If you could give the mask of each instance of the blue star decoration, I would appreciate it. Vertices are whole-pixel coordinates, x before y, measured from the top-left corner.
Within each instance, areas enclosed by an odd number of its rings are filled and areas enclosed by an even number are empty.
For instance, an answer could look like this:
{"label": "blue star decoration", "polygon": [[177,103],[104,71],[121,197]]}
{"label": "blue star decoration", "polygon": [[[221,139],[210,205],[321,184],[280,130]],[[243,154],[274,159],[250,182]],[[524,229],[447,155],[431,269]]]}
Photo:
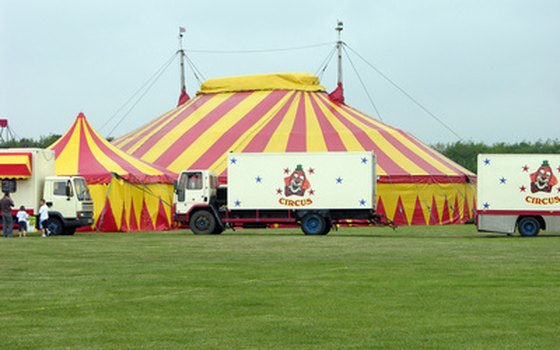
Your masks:
{"label": "blue star decoration", "polygon": [[484,158],[484,162],[483,160],[485,166],[486,166],[490,165],[491,161],[490,159],[486,158],[485,160]]}
{"label": "blue star decoration", "polygon": [[238,207],[241,205],[241,201],[240,200],[236,200],[234,203],[235,206]]}
{"label": "blue star decoration", "polygon": [[499,180],[500,184],[506,184],[507,180],[506,178],[502,176]]}
{"label": "blue star decoration", "polygon": [[263,181],[262,177],[258,176],[255,178],[256,183],[262,183],[262,179]]}
{"label": "blue star decoration", "polygon": [[365,206],[366,204],[366,200],[364,199],[360,199],[359,202],[360,206]]}
{"label": "blue star decoration", "polygon": [[368,159],[366,157],[362,157],[361,160],[361,164],[366,164],[368,163]]}
{"label": "blue star decoration", "polygon": [[488,202],[485,202],[483,205],[483,209],[489,209],[490,205]]}
{"label": "blue star decoration", "polygon": [[233,156],[230,160],[230,163],[233,164],[237,164],[237,159],[234,157]]}
{"label": "blue star decoration", "polygon": [[336,184],[342,184],[343,180],[340,176],[336,178]]}

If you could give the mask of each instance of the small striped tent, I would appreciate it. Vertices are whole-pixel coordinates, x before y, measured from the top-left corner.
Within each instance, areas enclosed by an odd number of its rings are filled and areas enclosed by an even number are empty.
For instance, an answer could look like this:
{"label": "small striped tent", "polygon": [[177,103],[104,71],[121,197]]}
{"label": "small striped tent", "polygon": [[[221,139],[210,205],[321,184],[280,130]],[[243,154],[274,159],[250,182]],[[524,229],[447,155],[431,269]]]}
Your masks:
{"label": "small striped tent", "polygon": [[173,182],[177,175],[171,171],[149,164],[126,153],[111,144],[97,133],[88,122],[84,114],[80,113],[68,131],[49,148],[54,149],[56,156],[56,175],[80,175],[86,178],[94,204],[94,211],[95,229],[103,231],[138,231],[170,229],[173,225],[171,215],[173,196]]}
{"label": "small striped tent", "polygon": [[113,141],[114,145],[136,157],[176,172],[186,169],[210,169],[220,174],[221,183],[227,183],[227,165],[226,156],[228,152],[309,152],[340,151],[373,151],[377,156],[378,191],[377,210],[400,225],[417,225],[459,223],[469,220],[472,216],[475,192],[475,175],[434,150],[406,132],[383,123],[344,104],[343,100],[330,97],[314,75],[307,74],[271,74],[217,79],[205,82],[195,98],[161,116],[150,123]]}

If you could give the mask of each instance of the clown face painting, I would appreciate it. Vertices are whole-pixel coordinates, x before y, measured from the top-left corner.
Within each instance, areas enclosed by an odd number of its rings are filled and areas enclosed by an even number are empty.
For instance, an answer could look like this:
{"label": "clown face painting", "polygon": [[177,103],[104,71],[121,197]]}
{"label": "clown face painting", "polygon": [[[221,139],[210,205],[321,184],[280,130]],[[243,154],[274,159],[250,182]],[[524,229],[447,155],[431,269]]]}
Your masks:
{"label": "clown face painting", "polygon": [[552,169],[549,164],[547,160],[544,160],[541,166],[537,170],[536,172],[530,175],[531,183],[530,185],[532,193],[541,192],[545,192],[550,193],[552,189],[558,182],[557,178],[555,176],[552,172]]}
{"label": "clown face painting", "polygon": [[284,187],[285,196],[290,196],[294,195],[299,196],[304,196],[305,192],[310,186],[310,184],[303,169],[301,164],[298,164],[295,170],[292,172],[290,176],[284,178],[285,189]]}

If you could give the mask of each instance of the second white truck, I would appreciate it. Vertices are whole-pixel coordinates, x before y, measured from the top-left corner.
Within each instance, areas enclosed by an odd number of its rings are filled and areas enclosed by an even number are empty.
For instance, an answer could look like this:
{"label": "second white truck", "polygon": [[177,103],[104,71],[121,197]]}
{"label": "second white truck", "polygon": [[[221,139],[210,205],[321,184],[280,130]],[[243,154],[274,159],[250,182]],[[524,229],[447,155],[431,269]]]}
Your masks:
{"label": "second white truck", "polygon": [[195,234],[205,234],[220,233],[227,227],[263,227],[274,224],[299,224],[304,233],[310,235],[326,235],[334,224],[354,220],[370,224],[380,222],[381,218],[375,214],[376,189],[375,158],[374,153],[362,152],[327,152],[323,153],[229,153],[228,158],[228,186],[218,186],[218,177],[209,170],[188,170],[181,172],[175,187],[175,220],[188,224]]}
{"label": "second white truck", "polygon": [[76,228],[93,225],[93,204],[85,179],[80,176],[55,176],[55,154],[53,150],[29,148],[0,149],[0,177],[3,192],[8,192],[15,203],[12,212],[14,216],[22,204],[30,216],[38,216],[40,199],[45,199],[49,209],[48,230],[50,234],[74,234]]}
{"label": "second white truck", "polygon": [[511,234],[517,231],[523,236],[537,236],[542,229],[551,232],[560,232],[560,155],[542,154],[480,154],[477,161],[478,165],[477,202],[477,223],[479,231],[491,231]]}

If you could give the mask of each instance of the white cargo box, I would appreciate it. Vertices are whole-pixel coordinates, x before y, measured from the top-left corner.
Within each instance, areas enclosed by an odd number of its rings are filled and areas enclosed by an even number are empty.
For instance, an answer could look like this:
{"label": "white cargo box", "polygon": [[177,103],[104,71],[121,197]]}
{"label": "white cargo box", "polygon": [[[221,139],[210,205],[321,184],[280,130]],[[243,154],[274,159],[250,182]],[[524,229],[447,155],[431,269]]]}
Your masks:
{"label": "white cargo box", "polygon": [[312,209],[375,209],[375,155],[369,152],[329,152],[327,153],[229,153],[228,158],[228,206],[230,210],[240,210],[295,209],[299,210]]}
{"label": "white cargo box", "polygon": [[480,154],[478,158],[477,209],[479,214],[502,212],[512,215],[514,211],[531,211],[548,212],[560,210],[560,155],[542,154]]}

